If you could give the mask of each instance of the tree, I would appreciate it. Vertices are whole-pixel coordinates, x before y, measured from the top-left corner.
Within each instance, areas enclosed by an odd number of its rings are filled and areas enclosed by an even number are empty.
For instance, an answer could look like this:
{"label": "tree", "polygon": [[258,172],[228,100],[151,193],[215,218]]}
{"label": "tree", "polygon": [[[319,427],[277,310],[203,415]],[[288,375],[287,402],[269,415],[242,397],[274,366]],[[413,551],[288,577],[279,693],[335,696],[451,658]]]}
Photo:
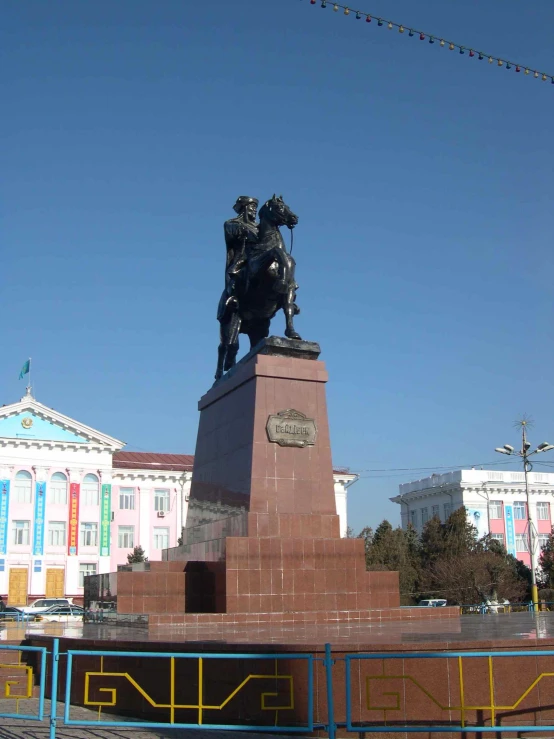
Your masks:
{"label": "tree", "polygon": [[365,528],[359,536],[365,540],[366,562],[367,570],[378,571],[382,570],[399,571],[401,602],[406,605],[413,602],[413,595],[416,590],[419,577],[418,544],[417,535],[411,525],[406,532],[400,527],[393,529],[388,521],[384,520],[373,533],[370,528]]}
{"label": "tree", "polygon": [[554,527],[553,527],[548,537],[547,542],[543,546],[540,553],[539,562],[545,582],[545,585],[552,590],[554,587]]}
{"label": "tree", "polygon": [[143,549],[140,545],[134,547],[132,552],[127,555],[128,564],[139,563],[144,562],[148,562],[148,557],[145,557],[145,553]]}
{"label": "tree", "polygon": [[479,539],[475,528],[467,519],[466,511],[463,507],[453,512],[444,524],[433,518],[426,525],[421,535],[422,569],[422,589],[427,594],[446,598],[453,604],[472,604],[487,600],[521,600],[528,590],[528,568],[506,552],[500,544],[489,536]]}

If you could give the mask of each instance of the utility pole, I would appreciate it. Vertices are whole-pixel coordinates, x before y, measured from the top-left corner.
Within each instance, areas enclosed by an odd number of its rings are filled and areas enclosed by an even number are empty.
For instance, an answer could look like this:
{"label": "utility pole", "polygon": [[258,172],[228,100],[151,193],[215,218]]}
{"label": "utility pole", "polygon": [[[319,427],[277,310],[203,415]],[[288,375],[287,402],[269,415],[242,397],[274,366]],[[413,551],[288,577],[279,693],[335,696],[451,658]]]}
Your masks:
{"label": "utility pole", "polygon": [[517,426],[521,428],[522,436],[522,447],[520,451],[515,450],[511,445],[507,444],[500,448],[496,448],[495,451],[501,453],[512,456],[518,456],[522,459],[523,465],[526,497],[527,517],[527,529],[528,547],[530,555],[532,582],[532,596],[533,610],[538,611],[538,593],[536,577],[536,563],[534,558],[536,545],[536,533],[532,522],[528,478],[528,473],[534,468],[528,458],[535,454],[548,451],[554,449],[554,445],[547,442],[540,443],[534,451],[530,452],[531,444],[527,441],[526,430],[530,423],[529,419],[525,418],[517,422]]}

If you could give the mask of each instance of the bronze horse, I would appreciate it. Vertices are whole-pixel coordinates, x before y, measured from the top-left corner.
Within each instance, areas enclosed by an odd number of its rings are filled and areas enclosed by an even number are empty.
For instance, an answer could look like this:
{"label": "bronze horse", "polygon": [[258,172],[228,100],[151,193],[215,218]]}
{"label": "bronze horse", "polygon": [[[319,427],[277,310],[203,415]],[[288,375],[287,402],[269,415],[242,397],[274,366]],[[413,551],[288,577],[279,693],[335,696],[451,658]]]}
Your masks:
{"label": "bronze horse", "polygon": [[247,245],[244,256],[246,261],[236,278],[236,289],[237,304],[233,309],[222,310],[229,296],[225,289],[222,295],[218,315],[220,323],[220,344],[218,350],[218,362],[215,376],[216,380],[234,365],[239,347],[239,333],[248,334],[251,349],[262,339],[269,335],[271,320],[281,308],[284,312],[286,323],[285,336],[292,339],[301,339],[294,327],[294,316],[300,312],[295,302],[298,285],[295,280],[295,261],[286,250],[284,241],[279,229],[282,225],[292,229],[298,224],[298,218],[281,197],[274,196],[260,208],[259,217],[258,241],[253,245]]}

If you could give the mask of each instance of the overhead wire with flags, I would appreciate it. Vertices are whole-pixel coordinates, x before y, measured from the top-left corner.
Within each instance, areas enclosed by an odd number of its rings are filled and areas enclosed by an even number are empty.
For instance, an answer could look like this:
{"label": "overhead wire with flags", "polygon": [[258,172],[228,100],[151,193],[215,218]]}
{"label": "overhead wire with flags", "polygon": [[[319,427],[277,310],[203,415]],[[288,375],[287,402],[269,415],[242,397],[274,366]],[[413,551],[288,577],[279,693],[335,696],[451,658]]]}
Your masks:
{"label": "overhead wire with flags", "polygon": [[513,69],[516,73],[523,72],[524,76],[532,74],[535,79],[539,78],[543,81],[549,81],[554,85],[554,75],[539,71],[531,66],[518,63],[481,51],[468,44],[462,45],[456,42],[450,41],[443,37],[423,31],[417,30],[413,27],[377,16],[373,16],[371,13],[353,8],[331,0],[309,0],[310,5],[314,5],[319,1],[321,8],[331,7],[334,12],[342,11],[344,16],[351,16],[358,20],[363,20],[367,23],[373,23],[377,27],[385,27],[389,30],[396,28],[401,35],[407,31],[407,37],[418,37],[420,41],[426,41],[430,44],[435,44],[439,47],[447,47],[451,51],[457,50],[460,55],[464,55],[468,58],[476,57],[480,61],[486,59],[489,64],[495,63],[499,67],[503,67],[507,70]]}

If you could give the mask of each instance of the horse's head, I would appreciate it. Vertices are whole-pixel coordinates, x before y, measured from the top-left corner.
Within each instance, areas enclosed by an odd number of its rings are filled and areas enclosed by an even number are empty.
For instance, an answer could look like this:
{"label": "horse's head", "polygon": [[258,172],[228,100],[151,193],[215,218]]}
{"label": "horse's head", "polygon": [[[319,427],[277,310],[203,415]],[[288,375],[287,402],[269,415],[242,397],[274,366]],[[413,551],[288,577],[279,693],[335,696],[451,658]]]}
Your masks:
{"label": "horse's head", "polygon": [[298,216],[294,214],[287,204],[283,200],[282,196],[277,197],[275,194],[261,207],[259,214],[260,221],[265,220],[278,227],[282,226],[286,226],[291,229],[297,225],[298,221]]}

